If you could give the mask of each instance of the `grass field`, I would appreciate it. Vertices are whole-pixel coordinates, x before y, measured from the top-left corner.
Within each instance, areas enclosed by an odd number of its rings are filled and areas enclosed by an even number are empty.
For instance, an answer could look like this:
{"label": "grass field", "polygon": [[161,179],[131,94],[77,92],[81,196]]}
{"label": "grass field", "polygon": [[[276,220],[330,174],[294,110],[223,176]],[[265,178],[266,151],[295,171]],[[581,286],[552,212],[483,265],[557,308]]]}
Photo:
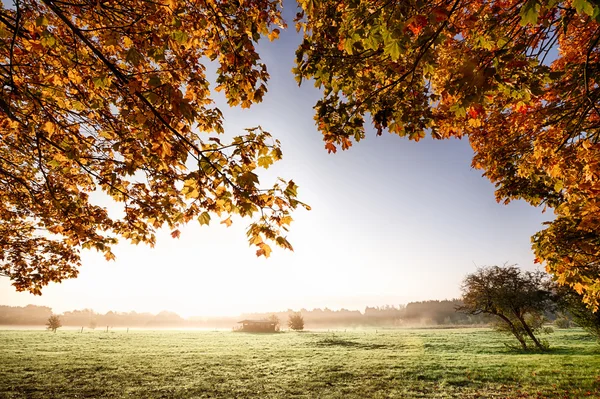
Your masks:
{"label": "grass field", "polygon": [[600,398],[600,345],[579,330],[560,330],[548,337],[553,348],[549,353],[524,354],[512,352],[503,345],[508,339],[488,329],[440,329],[418,330],[405,329],[379,331],[317,332],[265,334],[195,331],[83,331],[59,331],[55,334],[43,331],[0,331],[0,398],[333,398],[534,398],[551,397],[570,398],[587,397]]}

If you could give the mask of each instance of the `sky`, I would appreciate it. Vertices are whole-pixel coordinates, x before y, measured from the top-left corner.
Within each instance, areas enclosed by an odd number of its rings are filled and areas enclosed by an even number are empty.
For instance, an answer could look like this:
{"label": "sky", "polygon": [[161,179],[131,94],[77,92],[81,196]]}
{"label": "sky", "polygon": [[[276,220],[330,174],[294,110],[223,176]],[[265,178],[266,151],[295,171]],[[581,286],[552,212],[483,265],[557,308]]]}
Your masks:
{"label": "sky", "polygon": [[294,247],[294,252],[276,248],[268,259],[256,257],[254,248],[249,247],[245,233],[248,222],[237,218],[229,229],[214,220],[209,227],[193,223],[183,228],[180,239],[173,239],[167,231],[160,231],[155,248],[132,245],[123,240],[115,249],[116,261],[107,263],[100,254],[84,250],[79,277],[46,287],[42,296],[16,292],[7,278],[0,278],[0,305],[18,306],[32,304],[50,306],[56,314],[75,309],[91,308],[99,312],[116,311],[159,312],[167,309],[183,316],[212,316],[306,308],[354,309],[363,310],[367,306],[406,304],[411,301],[460,297],[460,284],[465,275],[484,265],[516,264],[528,270],[535,269],[529,238],[553,215],[519,201],[506,205],[496,203],[493,185],[469,165],[473,154],[467,140],[435,141],[429,138],[417,143],[389,134],[377,137],[372,129],[368,129],[367,138],[347,151],[329,155],[313,121],[313,106],[319,98],[319,91],[306,81],[299,88],[291,72],[295,50],[301,39],[293,27],[294,7],[288,6],[284,13],[290,26],[275,42],[263,41],[258,47],[271,76],[264,102],[247,110],[228,108],[222,96],[216,92],[215,99],[225,116],[225,129],[228,134],[241,134],[244,128],[260,125],[281,141],[284,158],[260,177],[266,186],[277,176],[294,180],[299,186],[299,199],[311,206],[312,211],[296,210],[288,238]]}

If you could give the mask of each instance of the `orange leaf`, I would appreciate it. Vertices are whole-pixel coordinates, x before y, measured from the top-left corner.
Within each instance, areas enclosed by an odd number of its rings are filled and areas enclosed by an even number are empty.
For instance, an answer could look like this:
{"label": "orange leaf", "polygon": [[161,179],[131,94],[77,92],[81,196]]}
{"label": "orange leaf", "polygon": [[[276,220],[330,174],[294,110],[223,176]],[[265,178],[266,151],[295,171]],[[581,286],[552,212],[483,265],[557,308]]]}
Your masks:
{"label": "orange leaf", "polygon": [[231,218],[232,217],[228,217],[228,218],[220,222],[222,224],[224,224],[228,227],[230,227],[232,223]]}

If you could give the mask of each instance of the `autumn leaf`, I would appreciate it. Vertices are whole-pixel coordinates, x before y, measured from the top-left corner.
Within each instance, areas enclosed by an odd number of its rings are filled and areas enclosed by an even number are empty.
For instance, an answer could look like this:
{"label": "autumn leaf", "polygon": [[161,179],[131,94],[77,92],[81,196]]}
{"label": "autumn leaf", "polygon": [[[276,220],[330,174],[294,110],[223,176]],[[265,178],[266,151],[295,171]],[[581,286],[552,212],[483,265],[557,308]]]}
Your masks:
{"label": "autumn leaf", "polygon": [[220,224],[224,224],[228,227],[230,227],[232,223],[231,218],[232,217],[229,217],[225,219],[220,222]]}
{"label": "autumn leaf", "polygon": [[540,5],[539,0],[527,0],[525,4],[521,8],[520,12],[521,22],[520,20],[521,25],[525,25],[529,24],[534,25],[537,23],[539,10],[540,10]]}
{"label": "autumn leaf", "polygon": [[271,249],[270,246],[265,243],[260,243],[258,244],[260,249],[256,251],[257,256],[264,256],[265,258],[269,258],[271,253]]}
{"label": "autumn leaf", "polygon": [[327,148],[328,153],[336,153],[337,149],[335,145],[329,142],[328,141],[325,145],[326,150]]}
{"label": "autumn leaf", "polygon": [[198,218],[200,225],[209,225],[211,218],[209,213],[207,212],[203,212]]}

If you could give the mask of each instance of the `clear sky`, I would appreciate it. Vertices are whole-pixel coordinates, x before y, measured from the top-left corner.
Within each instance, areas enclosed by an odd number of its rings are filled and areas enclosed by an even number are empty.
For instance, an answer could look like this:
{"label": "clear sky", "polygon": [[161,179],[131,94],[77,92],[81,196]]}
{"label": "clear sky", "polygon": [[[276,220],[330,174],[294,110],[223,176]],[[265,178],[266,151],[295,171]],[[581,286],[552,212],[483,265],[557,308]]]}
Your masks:
{"label": "clear sky", "polygon": [[78,278],[46,287],[41,297],[15,292],[8,279],[0,277],[0,304],[18,306],[33,304],[49,306],[57,313],[73,309],[92,308],[98,311],[174,311],[183,316],[202,315],[234,315],[243,312],[323,307],[365,310],[365,306],[406,303],[410,301],[460,297],[460,281],[478,265],[516,263],[527,269],[535,269],[529,239],[552,215],[521,202],[502,205],[495,202],[493,185],[470,167],[472,153],[467,140],[434,141],[429,139],[416,143],[388,134],[377,138],[371,129],[366,140],[344,152],[329,155],[314,125],[312,107],[320,95],[309,81],[298,87],[291,72],[295,49],[300,40],[291,22],[296,9],[293,5],[284,11],[290,26],[275,43],[266,41],[259,46],[271,76],[264,102],[248,110],[228,109],[220,94],[215,97],[225,115],[227,133],[240,134],[243,128],[260,125],[281,141],[284,158],[261,177],[266,186],[276,175],[293,179],[299,186],[299,199],[311,205],[312,211],[297,210],[288,238],[296,252],[275,249],[269,259],[256,258],[254,249],[248,246],[245,234],[246,221],[237,220],[228,229],[214,220],[210,227],[191,224],[183,229],[180,239],[171,239],[168,230],[160,233],[155,248],[131,245],[123,241],[115,250],[117,261],[107,262],[95,252],[83,251],[83,267]]}

